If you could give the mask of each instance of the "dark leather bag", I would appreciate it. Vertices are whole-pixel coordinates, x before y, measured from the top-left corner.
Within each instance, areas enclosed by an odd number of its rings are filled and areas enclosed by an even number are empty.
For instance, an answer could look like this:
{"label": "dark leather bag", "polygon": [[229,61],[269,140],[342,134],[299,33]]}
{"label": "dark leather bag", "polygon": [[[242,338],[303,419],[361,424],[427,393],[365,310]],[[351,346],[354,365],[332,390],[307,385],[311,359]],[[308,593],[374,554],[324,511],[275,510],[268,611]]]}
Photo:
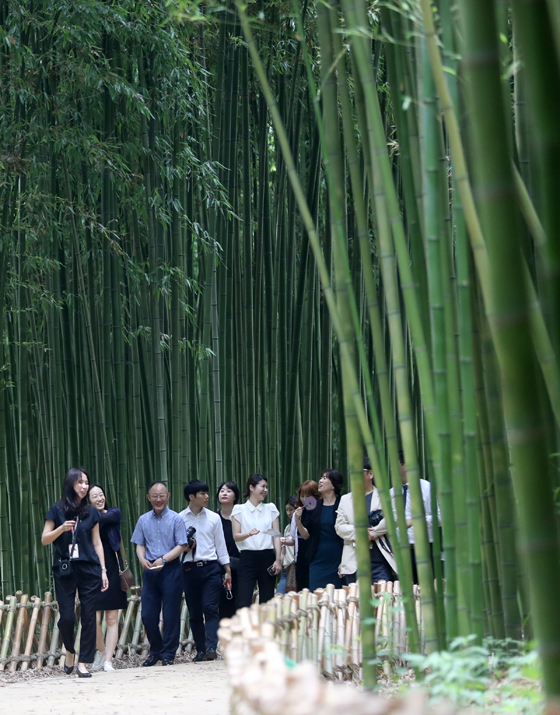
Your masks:
{"label": "dark leather bag", "polygon": [[128,565],[126,558],[126,553],[123,540],[121,535],[121,548],[124,560],[121,569],[121,561],[119,558],[119,553],[115,552],[118,566],[121,588],[125,592],[134,586],[134,575]]}

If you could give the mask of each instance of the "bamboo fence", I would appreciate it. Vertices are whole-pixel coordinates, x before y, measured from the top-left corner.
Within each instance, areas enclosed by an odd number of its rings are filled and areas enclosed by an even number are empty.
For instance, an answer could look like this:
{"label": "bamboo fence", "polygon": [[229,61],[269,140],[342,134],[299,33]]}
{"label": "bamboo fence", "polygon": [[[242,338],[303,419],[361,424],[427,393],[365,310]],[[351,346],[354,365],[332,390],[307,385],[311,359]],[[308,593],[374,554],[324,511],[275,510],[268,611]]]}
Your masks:
{"label": "bamboo fence", "polygon": [[[24,671],[30,668],[40,668],[58,663],[62,666],[65,654],[64,646],[59,641],[58,619],[59,615],[57,602],[52,600],[51,592],[45,593],[43,600],[35,596],[30,597],[18,591],[15,596],[8,596],[5,601],[0,601],[0,671]],[[134,587],[128,599],[127,609],[119,613],[120,634],[115,654],[116,659],[120,659],[136,655],[147,657],[149,650],[149,646],[141,620],[141,610],[140,587]],[[188,629],[188,610],[183,601],[181,616],[180,644],[177,654],[188,653],[192,650],[194,642]],[[79,653],[81,625],[78,621],[75,643],[75,652]],[[79,603],[77,603],[77,614],[79,617]],[[101,624],[105,631],[105,621]]]}
{"label": "bamboo fence", "polygon": [[[361,679],[362,658],[360,632],[360,616],[357,583],[342,589],[329,585],[312,593],[306,589],[298,593],[278,594],[266,604],[255,603],[250,609],[241,609],[234,618],[222,620],[220,634],[222,645],[226,645],[236,633],[274,638],[284,656],[293,662],[312,661],[327,678],[344,680]],[[58,618],[58,605],[50,592],[45,593],[43,599],[18,592],[0,602],[0,671],[20,671],[63,663],[65,648],[59,641]],[[386,674],[408,649],[407,632],[400,583],[381,583],[371,588],[376,604],[376,636],[377,652]],[[136,655],[147,658],[149,647],[141,617],[140,587],[133,587],[126,610],[119,613],[120,632],[115,658],[121,659]],[[181,614],[180,645],[177,654],[192,652],[194,644],[188,622],[188,609],[184,601]],[[415,593],[416,610],[423,640],[422,614],[419,589]],[[74,651],[79,654],[80,625],[78,621]]]}
{"label": "bamboo fence", "polygon": [[[242,609],[231,619],[223,619],[220,628],[220,640],[224,649],[238,635],[248,638],[272,638],[277,642],[281,652],[292,664],[310,660],[326,678],[341,680],[362,680],[362,651],[360,633],[360,615],[357,583],[336,590],[331,583],[326,588],[311,592],[306,589],[298,593],[278,594],[269,602]],[[400,583],[381,582],[372,587],[375,609],[377,655],[385,673],[389,675],[394,665],[403,661],[403,654],[408,652],[408,635]],[[415,607],[421,630],[422,648],[424,652],[424,635],[420,591],[415,589]]]}
{"label": "bamboo fence", "polygon": [[[297,664],[290,663],[286,656],[305,658],[305,634],[310,653],[320,658],[322,641],[324,658],[333,644],[345,644],[344,659],[340,647],[325,662],[342,674],[339,663],[345,659],[347,663],[359,658],[357,633],[358,605],[355,586],[339,591],[329,588],[325,592],[278,595],[269,603],[240,610],[233,619],[223,619],[219,631],[230,688],[230,711],[232,715],[281,715],[286,712],[301,715],[382,715],[428,715],[437,711],[429,704],[427,694],[420,689],[410,689],[404,697],[390,698],[372,693],[362,688],[341,686],[320,676],[316,663],[309,659]],[[391,625],[390,610],[383,605],[398,599],[398,587],[394,593],[389,587],[377,608],[382,609],[380,630]],[[456,711],[452,704],[438,703],[437,715],[450,715]],[[403,644],[403,621],[392,620]]]}

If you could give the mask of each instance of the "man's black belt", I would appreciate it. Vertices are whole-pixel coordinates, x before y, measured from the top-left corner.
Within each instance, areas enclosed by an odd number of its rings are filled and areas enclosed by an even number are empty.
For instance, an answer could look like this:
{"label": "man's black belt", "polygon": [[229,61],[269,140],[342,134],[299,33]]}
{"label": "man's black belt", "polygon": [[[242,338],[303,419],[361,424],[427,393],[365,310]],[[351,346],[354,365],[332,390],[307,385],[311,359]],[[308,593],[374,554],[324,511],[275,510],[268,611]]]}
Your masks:
{"label": "man's black belt", "polygon": [[195,561],[183,561],[184,565],[192,565],[192,567],[201,567],[212,564],[218,563],[218,561],[216,560],[199,560]]}

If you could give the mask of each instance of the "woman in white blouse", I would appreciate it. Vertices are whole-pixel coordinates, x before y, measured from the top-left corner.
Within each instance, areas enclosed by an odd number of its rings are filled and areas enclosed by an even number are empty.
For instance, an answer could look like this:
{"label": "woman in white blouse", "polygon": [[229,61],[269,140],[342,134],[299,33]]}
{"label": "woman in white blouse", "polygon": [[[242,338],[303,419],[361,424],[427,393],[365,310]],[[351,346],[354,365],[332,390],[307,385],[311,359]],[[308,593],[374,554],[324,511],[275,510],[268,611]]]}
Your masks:
{"label": "woman in white blouse", "polygon": [[276,576],[282,569],[281,549],[280,538],[263,533],[271,529],[279,532],[279,511],[273,503],[264,504],[268,491],[268,482],[262,475],[252,474],[248,480],[245,496],[247,500],[244,504],[234,506],[231,517],[233,537],[237,544],[240,554],[240,560],[238,572],[238,585],[237,604],[238,608],[251,606],[254,588],[257,583],[259,588],[259,602],[263,603],[271,599],[274,595]]}

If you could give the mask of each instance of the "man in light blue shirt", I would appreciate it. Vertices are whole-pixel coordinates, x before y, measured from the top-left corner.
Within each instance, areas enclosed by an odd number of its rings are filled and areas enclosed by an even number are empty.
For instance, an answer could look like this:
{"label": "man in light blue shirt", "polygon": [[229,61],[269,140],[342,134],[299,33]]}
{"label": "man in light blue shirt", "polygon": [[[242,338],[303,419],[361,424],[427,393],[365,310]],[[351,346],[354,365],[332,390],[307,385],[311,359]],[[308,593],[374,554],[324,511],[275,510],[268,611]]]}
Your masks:
{"label": "man in light blue shirt", "polygon": [[[142,619],[150,645],[150,655],[142,666],[154,666],[160,659],[163,665],[172,665],[179,645],[180,629],[180,616],[182,592],[182,578],[181,559],[187,540],[186,529],[182,518],[168,507],[169,495],[166,485],[161,482],[155,482],[150,486],[147,498],[152,506],[152,510],[140,516],[131,539],[136,546],[137,556],[144,570],[141,598],[142,608]],[[159,617],[163,609],[163,639],[159,629]]]}

